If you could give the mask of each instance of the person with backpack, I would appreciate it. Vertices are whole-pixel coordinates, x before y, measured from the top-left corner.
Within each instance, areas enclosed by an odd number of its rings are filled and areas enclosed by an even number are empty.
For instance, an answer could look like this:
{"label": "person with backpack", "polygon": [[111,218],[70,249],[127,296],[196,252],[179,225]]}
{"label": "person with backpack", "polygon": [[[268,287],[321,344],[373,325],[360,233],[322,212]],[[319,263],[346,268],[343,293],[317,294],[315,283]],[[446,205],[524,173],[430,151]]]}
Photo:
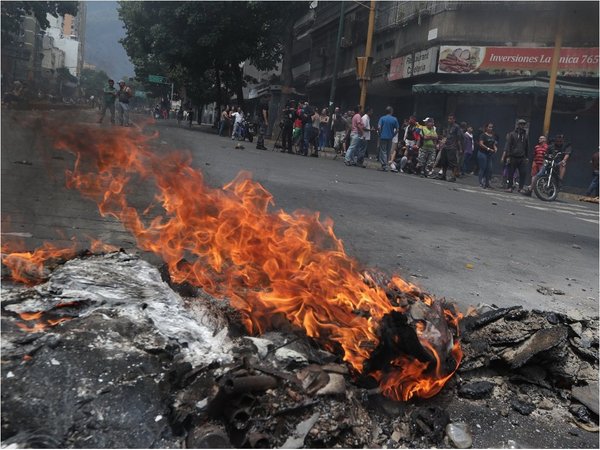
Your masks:
{"label": "person with backpack", "polygon": [[131,126],[129,119],[129,101],[132,96],[132,92],[130,88],[126,85],[125,81],[121,80],[118,82],[119,90],[116,94],[117,103],[116,101],[118,121],[121,126]]}

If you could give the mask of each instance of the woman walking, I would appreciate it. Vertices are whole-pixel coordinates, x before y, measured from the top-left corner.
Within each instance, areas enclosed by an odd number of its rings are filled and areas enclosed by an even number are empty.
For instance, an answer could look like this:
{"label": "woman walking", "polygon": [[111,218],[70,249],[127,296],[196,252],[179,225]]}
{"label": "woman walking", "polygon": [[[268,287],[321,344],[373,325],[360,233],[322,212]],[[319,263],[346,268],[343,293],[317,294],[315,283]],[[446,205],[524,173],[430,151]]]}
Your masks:
{"label": "woman walking", "polygon": [[493,130],[494,127],[492,123],[487,123],[484,129],[484,132],[480,135],[479,140],[478,165],[479,163],[479,183],[482,188],[487,189],[491,188],[490,182],[492,175],[492,163],[494,154],[497,152],[497,142]]}

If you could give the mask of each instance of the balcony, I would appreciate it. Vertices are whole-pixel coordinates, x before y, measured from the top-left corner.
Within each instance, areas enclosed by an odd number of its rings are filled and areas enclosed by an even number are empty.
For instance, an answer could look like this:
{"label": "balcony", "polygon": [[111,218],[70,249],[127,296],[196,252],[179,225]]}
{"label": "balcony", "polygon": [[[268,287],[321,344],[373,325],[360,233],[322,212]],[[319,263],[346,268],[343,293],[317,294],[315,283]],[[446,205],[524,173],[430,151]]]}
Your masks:
{"label": "balcony", "polygon": [[380,2],[378,6],[376,18],[376,25],[375,29],[379,32],[392,28],[405,26],[410,22],[426,15],[434,15],[444,11],[459,9],[461,2],[451,1],[396,1],[394,2]]}

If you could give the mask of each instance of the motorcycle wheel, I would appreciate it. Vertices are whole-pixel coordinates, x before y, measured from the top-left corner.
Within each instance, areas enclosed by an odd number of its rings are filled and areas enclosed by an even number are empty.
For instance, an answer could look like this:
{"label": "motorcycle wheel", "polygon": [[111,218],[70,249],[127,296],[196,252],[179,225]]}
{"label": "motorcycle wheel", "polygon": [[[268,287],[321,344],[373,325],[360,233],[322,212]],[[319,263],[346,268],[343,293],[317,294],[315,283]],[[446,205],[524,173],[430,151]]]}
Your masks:
{"label": "motorcycle wheel", "polygon": [[533,190],[538,198],[543,201],[554,201],[557,197],[559,191],[556,182],[552,177],[549,182],[547,174],[538,178],[533,186]]}
{"label": "motorcycle wheel", "polygon": [[252,143],[253,141],[253,137],[254,136],[250,135],[248,137],[249,142]]}

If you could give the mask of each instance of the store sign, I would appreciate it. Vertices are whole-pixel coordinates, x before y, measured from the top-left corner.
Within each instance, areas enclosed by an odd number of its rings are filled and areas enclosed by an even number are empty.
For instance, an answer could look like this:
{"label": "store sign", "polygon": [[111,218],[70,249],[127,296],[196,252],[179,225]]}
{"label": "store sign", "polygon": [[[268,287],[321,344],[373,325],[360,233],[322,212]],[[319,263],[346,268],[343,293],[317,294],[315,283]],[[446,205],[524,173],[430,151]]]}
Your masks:
{"label": "store sign", "polygon": [[[543,74],[547,75],[551,70],[554,48],[550,47],[531,48],[519,47],[489,47],[467,46],[441,46],[438,61],[438,73],[464,74],[477,73],[486,73],[511,76],[520,75],[530,76]],[[599,48],[562,48],[559,55],[558,76],[598,76]]]}
{"label": "store sign", "polygon": [[424,74],[429,73],[435,72],[437,60],[438,47],[434,47],[429,49],[418,52],[415,53],[413,59],[413,69],[412,76],[416,76]]}
{"label": "store sign", "polygon": [[435,72],[435,68],[437,61],[438,47],[432,47],[432,48],[391,59],[390,70],[388,77],[390,81],[409,78],[415,76]]}
{"label": "store sign", "polygon": [[412,76],[413,64],[413,55],[409,54],[401,57],[392,59],[390,66],[390,71],[388,77],[390,81],[408,78]]}

